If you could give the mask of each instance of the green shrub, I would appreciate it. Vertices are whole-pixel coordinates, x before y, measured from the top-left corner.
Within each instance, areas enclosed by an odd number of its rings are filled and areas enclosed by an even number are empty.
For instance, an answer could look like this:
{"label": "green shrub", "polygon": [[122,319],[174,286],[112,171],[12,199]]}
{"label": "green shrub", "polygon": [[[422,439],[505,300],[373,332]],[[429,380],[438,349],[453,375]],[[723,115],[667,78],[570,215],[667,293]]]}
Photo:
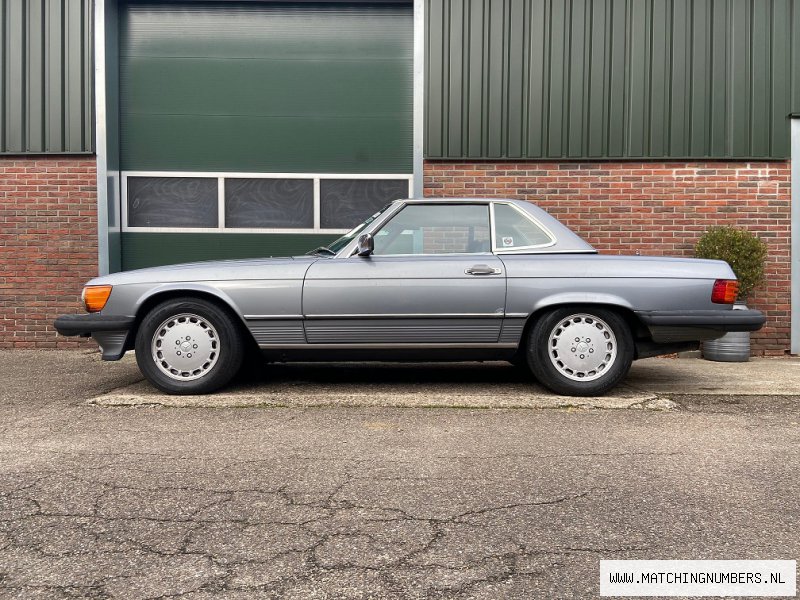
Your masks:
{"label": "green shrub", "polygon": [[767,253],[767,245],[752,233],[731,227],[715,226],[702,235],[695,248],[695,257],[700,258],[724,260],[730,265],[737,277],[740,284],[738,298],[744,300],[758,286],[765,281],[765,264]]}

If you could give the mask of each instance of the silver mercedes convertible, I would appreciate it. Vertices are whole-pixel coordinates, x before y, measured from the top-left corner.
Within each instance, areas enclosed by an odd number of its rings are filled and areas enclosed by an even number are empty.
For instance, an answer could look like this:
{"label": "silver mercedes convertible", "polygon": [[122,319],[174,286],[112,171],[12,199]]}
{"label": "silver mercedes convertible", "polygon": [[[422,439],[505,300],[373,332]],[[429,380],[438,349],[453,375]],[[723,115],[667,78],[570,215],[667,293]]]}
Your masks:
{"label": "silver mercedes convertible", "polygon": [[571,395],[601,395],[624,379],[634,359],[697,348],[699,341],[715,339],[730,331],[753,331],[763,326],[764,316],[756,310],[732,310],[739,285],[726,262],[678,258],[602,255],[543,210],[526,201],[486,199],[415,199],[395,201],[331,244],[298,257],[203,262],[137,270],[99,277],[89,282],[82,293],[88,314],[60,316],[54,323],[59,334],[94,337],[105,360],[117,360],[133,348],[141,372],[156,388],[171,394],[203,394],[226,385],[247,360],[261,352],[263,361],[426,360],[506,360],[529,369],[539,382],[556,393]]}

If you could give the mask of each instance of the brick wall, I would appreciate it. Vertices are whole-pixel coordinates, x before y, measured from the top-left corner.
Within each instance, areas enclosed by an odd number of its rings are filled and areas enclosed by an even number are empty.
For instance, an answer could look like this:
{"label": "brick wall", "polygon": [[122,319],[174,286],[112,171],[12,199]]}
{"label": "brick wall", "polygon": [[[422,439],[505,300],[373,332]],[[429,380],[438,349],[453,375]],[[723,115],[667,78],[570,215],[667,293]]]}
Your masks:
{"label": "brick wall", "polygon": [[[767,313],[767,327],[753,336],[753,350],[759,354],[784,354],[789,348],[790,256],[790,170],[788,162],[743,163],[738,162],[598,163],[459,163],[428,161],[424,169],[427,196],[486,196],[522,198],[536,202],[604,252],[689,256],[698,237],[711,224],[728,224],[748,229],[763,238],[769,246],[768,284],[756,293],[750,305]],[[81,310],[78,295],[84,282],[97,274],[95,163],[93,158],[71,157],[0,158],[0,347],[76,347],[87,342],[57,336],[50,326],[55,315]]]}
{"label": "brick wall", "polygon": [[638,250],[643,255],[692,256],[694,245],[702,232],[712,225],[730,225],[746,229],[756,234],[769,245],[768,283],[754,294],[748,305],[766,312],[767,325],[752,337],[754,354],[779,355],[788,352],[790,341],[790,166],[788,162],[673,162],[659,163],[627,162],[567,163],[547,162],[473,163],[429,161],[425,166],[425,193],[429,196],[464,196],[520,198],[537,203],[604,253],[631,254]]}
{"label": "brick wall", "polygon": [[97,224],[95,162],[92,157],[0,157],[0,348],[57,348],[91,346],[88,341],[57,336],[52,327],[52,319],[59,314],[77,312],[81,309],[79,294],[83,284],[97,274]]}

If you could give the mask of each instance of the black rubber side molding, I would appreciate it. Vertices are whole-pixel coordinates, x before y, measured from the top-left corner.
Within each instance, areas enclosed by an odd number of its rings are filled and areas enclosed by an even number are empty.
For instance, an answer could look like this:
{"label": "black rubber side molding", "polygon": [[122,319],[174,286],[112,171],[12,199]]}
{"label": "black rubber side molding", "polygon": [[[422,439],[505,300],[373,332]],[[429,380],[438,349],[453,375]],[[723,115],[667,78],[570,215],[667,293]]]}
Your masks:
{"label": "black rubber side molding", "polygon": [[729,332],[754,331],[761,329],[767,318],[758,310],[744,309],[746,310],[704,310],[682,311],[636,311],[635,313],[645,325],[654,326],[694,327],[718,329]]}
{"label": "black rubber side molding", "polygon": [[76,315],[64,315],[57,318],[54,322],[54,326],[58,333],[65,336],[82,336],[87,337],[95,332],[120,331],[128,331],[133,325],[135,321],[135,317],[105,315],[95,314],[78,314]]}

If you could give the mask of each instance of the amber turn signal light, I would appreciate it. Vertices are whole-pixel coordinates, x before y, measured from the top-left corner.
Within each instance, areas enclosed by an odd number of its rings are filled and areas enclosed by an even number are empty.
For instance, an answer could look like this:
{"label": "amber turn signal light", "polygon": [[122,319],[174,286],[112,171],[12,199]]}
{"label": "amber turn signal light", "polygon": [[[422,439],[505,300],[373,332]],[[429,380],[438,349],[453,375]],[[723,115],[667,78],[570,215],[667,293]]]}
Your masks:
{"label": "amber turn signal light", "polygon": [[85,286],[82,293],[82,298],[84,302],[86,310],[91,313],[100,312],[106,304],[112,290],[112,286],[108,285],[100,285],[96,286]]}
{"label": "amber turn signal light", "polygon": [[724,304],[733,304],[737,298],[739,287],[739,282],[735,280],[720,279],[715,281],[713,285],[711,299],[713,303]]}

